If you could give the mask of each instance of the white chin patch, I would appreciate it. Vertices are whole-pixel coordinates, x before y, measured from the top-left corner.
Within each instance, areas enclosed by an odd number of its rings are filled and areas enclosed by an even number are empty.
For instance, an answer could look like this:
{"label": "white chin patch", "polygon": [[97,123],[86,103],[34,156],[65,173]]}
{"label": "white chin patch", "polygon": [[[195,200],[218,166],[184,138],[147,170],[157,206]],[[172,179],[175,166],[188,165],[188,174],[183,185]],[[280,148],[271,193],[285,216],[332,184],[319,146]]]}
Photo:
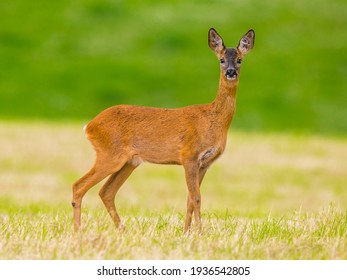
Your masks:
{"label": "white chin patch", "polygon": [[236,79],[236,75],[232,76],[227,76],[229,75],[226,76],[228,80],[232,81]]}

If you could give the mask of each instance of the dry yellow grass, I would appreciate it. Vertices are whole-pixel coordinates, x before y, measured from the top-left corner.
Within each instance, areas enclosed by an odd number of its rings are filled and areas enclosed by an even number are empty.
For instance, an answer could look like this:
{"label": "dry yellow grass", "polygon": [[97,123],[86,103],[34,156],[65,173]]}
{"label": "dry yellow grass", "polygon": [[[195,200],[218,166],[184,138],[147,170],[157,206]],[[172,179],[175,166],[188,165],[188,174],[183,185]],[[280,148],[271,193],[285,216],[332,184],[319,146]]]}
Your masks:
{"label": "dry yellow grass", "polygon": [[347,139],[281,134],[262,134],[234,131],[230,134],[226,152],[208,171],[202,187],[203,235],[182,236],[183,218],[185,210],[186,194],[183,169],[177,166],[159,166],[144,164],[136,170],[120,191],[116,201],[127,230],[123,235],[115,230],[97,194],[98,185],[85,196],[82,221],[83,233],[77,237],[72,234],[71,184],[91,167],[94,160],[94,153],[82,131],[83,124],[39,123],[21,123],[1,122],[0,127],[0,144],[2,148],[0,156],[0,258],[21,259],[80,259],[100,259],[104,258],[127,259],[255,259],[312,259],[347,259],[346,241],[347,221],[346,215],[347,195]]}

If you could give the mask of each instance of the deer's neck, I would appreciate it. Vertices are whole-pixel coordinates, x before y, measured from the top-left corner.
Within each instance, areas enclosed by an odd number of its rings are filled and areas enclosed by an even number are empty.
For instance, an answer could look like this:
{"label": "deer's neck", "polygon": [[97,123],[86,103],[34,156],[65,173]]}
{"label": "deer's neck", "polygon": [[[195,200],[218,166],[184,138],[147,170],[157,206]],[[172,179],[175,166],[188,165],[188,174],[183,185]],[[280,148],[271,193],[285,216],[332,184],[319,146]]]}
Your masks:
{"label": "deer's neck", "polygon": [[212,110],[215,112],[219,122],[226,129],[228,129],[230,125],[235,111],[236,101],[236,93],[238,84],[238,80],[232,83],[228,82],[221,75],[217,95],[215,99],[212,103]]}

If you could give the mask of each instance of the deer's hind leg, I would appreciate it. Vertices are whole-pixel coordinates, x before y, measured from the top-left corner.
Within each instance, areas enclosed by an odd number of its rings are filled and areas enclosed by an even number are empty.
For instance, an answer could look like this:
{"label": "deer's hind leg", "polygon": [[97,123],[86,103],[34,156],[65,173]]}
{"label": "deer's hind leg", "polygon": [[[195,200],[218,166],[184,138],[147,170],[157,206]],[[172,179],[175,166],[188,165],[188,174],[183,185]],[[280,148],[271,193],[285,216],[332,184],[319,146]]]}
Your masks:
{"label": "deer's hind leg", "polygon": [[127,162],[120,170],[111,175],[108,180],[101,189],[99,193],[100,196],[108,212],[116,226],[120,229],[124,229],[120,219],[115,206],[115,197],[118,191],[136,167],[137,166],[130,164],[132,163]]}
{"label": "deer's hind leg", "polygon": [[74,227],[75,231],[79,230],[81,226],[81,208],[82,200],[87,191],[108,176],[118,171],[123,167],[127,160],[125,157],[120,157],[116,163],[100,157],[98,157],[93,167],[82,177],[78,181],[73,184],[72,188],[73,196],[72,205],[74,209]]}

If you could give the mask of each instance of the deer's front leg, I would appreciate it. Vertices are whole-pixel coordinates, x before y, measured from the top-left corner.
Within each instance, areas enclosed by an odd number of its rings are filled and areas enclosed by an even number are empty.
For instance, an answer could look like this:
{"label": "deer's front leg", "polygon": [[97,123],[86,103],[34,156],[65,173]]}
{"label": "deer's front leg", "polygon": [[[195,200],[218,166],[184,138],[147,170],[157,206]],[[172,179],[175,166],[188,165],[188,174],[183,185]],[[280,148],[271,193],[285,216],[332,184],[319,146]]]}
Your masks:
{"label": "deer's front leg", "polygon": [[196,226],[199,232],[201,232],[201,217],[200,213],[201,203],[201,198],[199,182],[199,168],[197,163],[193,162],[189,162],[184,165],[185,173],[187,186],[188,190],[187,207],[186,219],[185,223],[184,232],[187,233],[190,229],[193,212],[194,215]]}

